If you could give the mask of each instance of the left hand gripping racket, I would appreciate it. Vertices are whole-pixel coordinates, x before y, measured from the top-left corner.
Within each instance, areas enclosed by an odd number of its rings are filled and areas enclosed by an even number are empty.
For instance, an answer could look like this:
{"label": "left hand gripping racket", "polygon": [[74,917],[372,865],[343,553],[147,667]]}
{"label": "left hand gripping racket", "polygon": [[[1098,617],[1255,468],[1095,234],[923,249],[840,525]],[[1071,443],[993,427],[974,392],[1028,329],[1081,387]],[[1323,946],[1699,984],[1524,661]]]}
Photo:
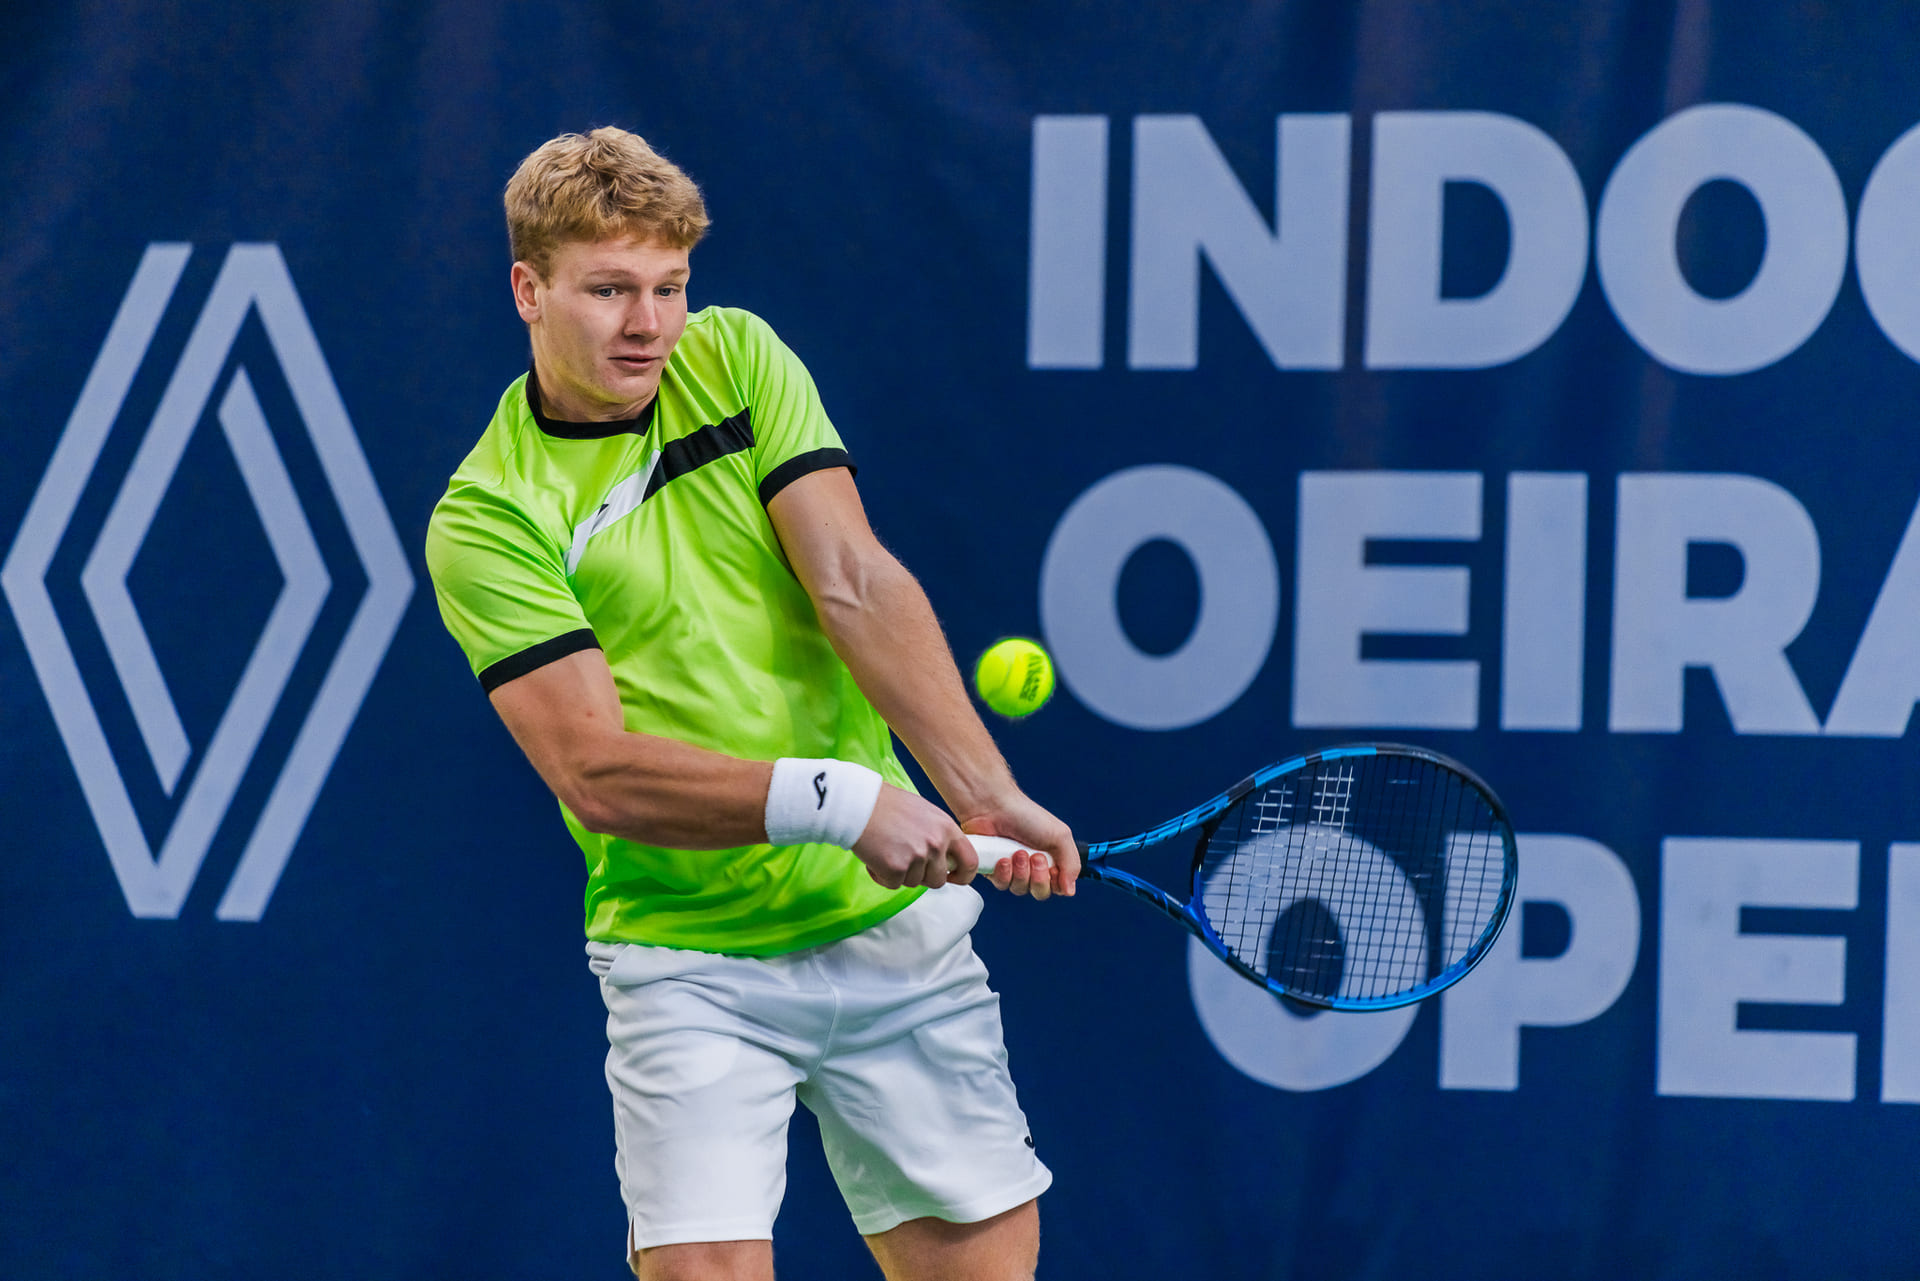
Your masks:
{"label": "left hand gripping racket", "polygon": [[[1364,743],[1334,748],[1271,765],[1179,817],[1134,837],[1081,846],[1084,878],[1122,889],[1177,920],[1240,974],[1274,993],[1312,1006],[1343,1010],[1378,1010],[1404,1005],[1436,993],[1464,976],[1488,951],[1511,910],[1517,878],[1516,840],[1505,808],[1487,785],[1460,763],[1424,748]],[[1194,840],[1190,898],[1182,903],[1157,886],[1108,864],[1107,859],[1190,837]],[[1023,845],[1003,837],[969,835],[984,874]]]}

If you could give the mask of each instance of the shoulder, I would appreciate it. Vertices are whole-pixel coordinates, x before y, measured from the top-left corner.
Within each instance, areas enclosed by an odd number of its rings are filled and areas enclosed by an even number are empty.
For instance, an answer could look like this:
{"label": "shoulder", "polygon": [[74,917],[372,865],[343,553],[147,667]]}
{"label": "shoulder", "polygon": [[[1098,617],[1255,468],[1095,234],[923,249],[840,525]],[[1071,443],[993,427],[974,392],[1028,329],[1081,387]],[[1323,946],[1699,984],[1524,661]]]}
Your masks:
{"label": "shoulder", "polygon": [[808,383],[809,375],[797,357],[762,317],[741,308],[713,306],[692,314],[670,362],[672,382],[664,385],[667,397],[692,396],[701,404],[701,412],[734,413],[744,407],[763,408],[795,386]]}
{"label": "shoulder", "polygon": [[502,394],[484,431],[452,475],[448,491],[471,485],[498,486],[505,484],[513,469],[529,430],[534,426],[525,391],[527,375],[523,374],[509,385]]}
{"label": "shoulder", "polygon": [[712,351],[718,354],[748,354],[780,345],[779,339],[766,321],[751,311],[735,307],[709,306],[691,315],[680,345],[682,350],[690,349],[696,352]]}
{"label": "shoulder", "polygon": [[526,375],[520,376],[503,393],[484,432],[452,474],[446,490],[436,504],[428,522],[428,555],[472,533],[476,524],[518,512],[524,505],[526,481],[521,475],[521,462],[532,420],[525,393]]}

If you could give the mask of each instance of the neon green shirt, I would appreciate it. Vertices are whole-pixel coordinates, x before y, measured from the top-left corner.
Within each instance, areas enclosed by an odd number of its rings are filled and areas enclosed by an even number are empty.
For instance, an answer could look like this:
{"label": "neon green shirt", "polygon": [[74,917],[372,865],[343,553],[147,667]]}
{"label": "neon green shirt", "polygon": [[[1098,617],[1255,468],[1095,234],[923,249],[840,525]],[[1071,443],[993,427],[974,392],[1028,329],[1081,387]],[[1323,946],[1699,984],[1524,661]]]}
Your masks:
{"label": "neon green shirt", "polygon": [[[774,533],[765,504],[788,483],[818,469],[853,466],[805,368],[764,322],[744,310],[709,308],[694,314],[664,369],[658,394],[639,419],[580,425],[549,420],[530,402],[526,376],[509,386],[480,441],[455,473],[428,526],[427,559],[443,619],[487,691],[583,648],[602,649],[616,682],[627,729],[672,738],[740,758],[833,757],[868,765],[896,786],[911,787],[886,726],[833,650]],[[882,889],[852,853],[826,844],[681,852],[590,832],[562,805],[563,816],[587,858],[585,921],[587,938],[756,955],[783,953],[850,935],[906,907],[919,892]]]}

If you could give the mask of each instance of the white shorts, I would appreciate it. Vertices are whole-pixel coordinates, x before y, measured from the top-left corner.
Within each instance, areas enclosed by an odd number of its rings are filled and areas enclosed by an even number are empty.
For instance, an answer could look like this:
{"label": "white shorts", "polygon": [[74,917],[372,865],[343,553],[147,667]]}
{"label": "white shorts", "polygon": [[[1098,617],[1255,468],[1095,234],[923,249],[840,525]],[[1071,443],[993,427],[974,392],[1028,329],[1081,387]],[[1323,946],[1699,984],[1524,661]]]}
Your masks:
{"label": "white shorts", "polygon": [[588,950],[609,1013],[607,1077],[614,1104],[617,1170],[630,1221],[630,1249],[689,1242],[768,1239],[786,1186],[786,1132],[796,1096],[817,1116],[826,1157],[858,1231],[869,1236],[921,1216],[973,1223],[1025,1203],[1049,1186],[1009,1076],[996,996],[967,936],[983,905],[972,887],[950,886],[924,894],[903,912],[850,938],[782,956],[754,958],[639,945],[589,943]]}

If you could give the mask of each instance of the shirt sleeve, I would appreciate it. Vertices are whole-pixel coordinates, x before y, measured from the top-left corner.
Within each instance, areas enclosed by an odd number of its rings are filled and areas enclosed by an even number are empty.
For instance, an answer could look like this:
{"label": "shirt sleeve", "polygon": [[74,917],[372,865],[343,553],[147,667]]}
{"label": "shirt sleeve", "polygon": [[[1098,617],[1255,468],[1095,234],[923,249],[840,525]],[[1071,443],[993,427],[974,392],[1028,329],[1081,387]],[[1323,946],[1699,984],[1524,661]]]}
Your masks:
{"label": "shirt sleeve", "polygon": [[565,576],[563,552],[511,503],[477,485],[454,488],[437,506],[429,525],[425,556],[443,621],[466,655],[472,669],[488,693],[508,681],[575,652],[600,647]]}
{"label": "shirt sleeve", "polygon": [[815,471],[839,466],[855,471],[853,462],[823,406],[813,379],[796,355],[758,318],[743,312],[744,365],[754,438],[754,474],[763,506],[794,480]]}

